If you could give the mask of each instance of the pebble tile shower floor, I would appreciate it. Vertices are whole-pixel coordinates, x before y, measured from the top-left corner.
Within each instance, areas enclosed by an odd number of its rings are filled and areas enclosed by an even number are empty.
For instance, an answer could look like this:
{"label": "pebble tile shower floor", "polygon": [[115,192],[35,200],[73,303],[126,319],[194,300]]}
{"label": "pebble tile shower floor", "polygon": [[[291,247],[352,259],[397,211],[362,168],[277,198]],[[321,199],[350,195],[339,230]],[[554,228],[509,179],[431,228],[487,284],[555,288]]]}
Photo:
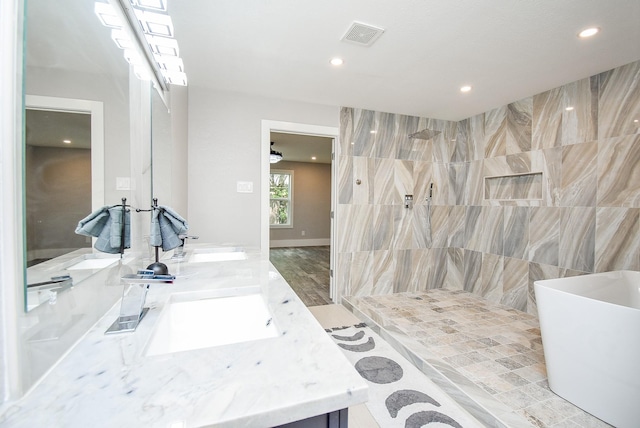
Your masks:
{"label": "pebble tile shower floor", "polygon": [[452,392],[457,396],[468,395],[485,409],[507,409],[501,413],[488,410],[507,426],[562,427],[606,427],[610,426],[551,392],[548,386],[538,319],[534,316],[508,307],[490,302],[465,291],[434,289],[421,292],[362,297],[347,297],[343,303],[357,315],[364,315],[396,348],[413,357],[414,363],[423,364],[431,371],[435,370],[464,392]]}

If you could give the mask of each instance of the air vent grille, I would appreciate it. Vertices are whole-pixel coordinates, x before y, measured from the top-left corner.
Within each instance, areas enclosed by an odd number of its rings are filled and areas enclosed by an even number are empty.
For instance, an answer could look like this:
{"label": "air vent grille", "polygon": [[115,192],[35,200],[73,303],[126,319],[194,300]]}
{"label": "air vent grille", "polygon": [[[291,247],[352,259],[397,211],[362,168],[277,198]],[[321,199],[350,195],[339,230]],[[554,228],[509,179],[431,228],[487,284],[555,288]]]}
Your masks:
{"label": "air vent grille", "polygon": [[363,46],[370,46],[381,36],[384,31],[384,29],[358,22],[353,22],[351,26],[347,31],[341,40],[347,42]]}

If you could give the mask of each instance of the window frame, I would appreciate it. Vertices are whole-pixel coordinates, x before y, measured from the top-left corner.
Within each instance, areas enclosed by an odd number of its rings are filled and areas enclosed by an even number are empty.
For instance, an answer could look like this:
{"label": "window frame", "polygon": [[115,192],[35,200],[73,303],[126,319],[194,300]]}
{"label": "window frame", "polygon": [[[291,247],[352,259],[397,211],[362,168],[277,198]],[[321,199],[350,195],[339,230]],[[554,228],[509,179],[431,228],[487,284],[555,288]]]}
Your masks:
{"label": "window frame", "polygon": [[[288,218],[289,220],[288,224],[269,224],[270,229],[291,229],[295,226],[293,225],[294,215],[294,170],[271,169],[269,175],[269,183],[271,183],[271,176],[274,174],[289,175],[289,198],[272,198],[269,194],[269,206],[271,206],[271,201],[276,200],[285,200],[289,202]],[[270,192],[271,187],[269,187]]]}

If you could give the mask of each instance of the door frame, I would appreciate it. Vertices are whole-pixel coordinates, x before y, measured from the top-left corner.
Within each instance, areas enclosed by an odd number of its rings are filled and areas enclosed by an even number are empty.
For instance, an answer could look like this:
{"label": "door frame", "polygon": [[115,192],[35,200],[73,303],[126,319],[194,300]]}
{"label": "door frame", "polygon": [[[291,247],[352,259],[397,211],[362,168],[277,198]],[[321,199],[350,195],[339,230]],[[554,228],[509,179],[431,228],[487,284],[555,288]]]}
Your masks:
{"label": "door frame", "polygon": [[271,132],[278,132],[318,136],[332,138],[331,199],[331,210],[332,214],[330,240],[330,296],[334,302],[338,301],[335,278],[337,279],[335,258],[337,221],[336,217],[337,179],[337,162],[339,157],[335,154],[338,146],[339,128],[335,127],[290,122],[267,120],[262,120],[261,125],[261,184],[260,188],[261,196],[261,255],[268,259],[269,250],[269,181],[270,165],[269,161]]}

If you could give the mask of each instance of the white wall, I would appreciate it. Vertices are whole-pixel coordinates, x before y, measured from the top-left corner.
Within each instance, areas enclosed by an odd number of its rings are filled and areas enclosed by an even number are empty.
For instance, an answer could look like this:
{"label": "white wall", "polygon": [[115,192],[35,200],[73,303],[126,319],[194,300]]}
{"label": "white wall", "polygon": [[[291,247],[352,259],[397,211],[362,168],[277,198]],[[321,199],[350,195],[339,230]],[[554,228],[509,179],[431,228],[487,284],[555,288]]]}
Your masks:
{"label": "white wall", "polygon": [[[261,167],[261,123],[262,119],[335,127],[339,127],[339,107],[272,99],[240,94],[220,92],[201,87],[189,87],[188,207],[190,232],[201,237],[201,241],[219,244],[235,244],[250,247],[260,247],[261,206],[260,193]],[[253,182],[253,193],[237,193],[236,186],[238,181]]]}

